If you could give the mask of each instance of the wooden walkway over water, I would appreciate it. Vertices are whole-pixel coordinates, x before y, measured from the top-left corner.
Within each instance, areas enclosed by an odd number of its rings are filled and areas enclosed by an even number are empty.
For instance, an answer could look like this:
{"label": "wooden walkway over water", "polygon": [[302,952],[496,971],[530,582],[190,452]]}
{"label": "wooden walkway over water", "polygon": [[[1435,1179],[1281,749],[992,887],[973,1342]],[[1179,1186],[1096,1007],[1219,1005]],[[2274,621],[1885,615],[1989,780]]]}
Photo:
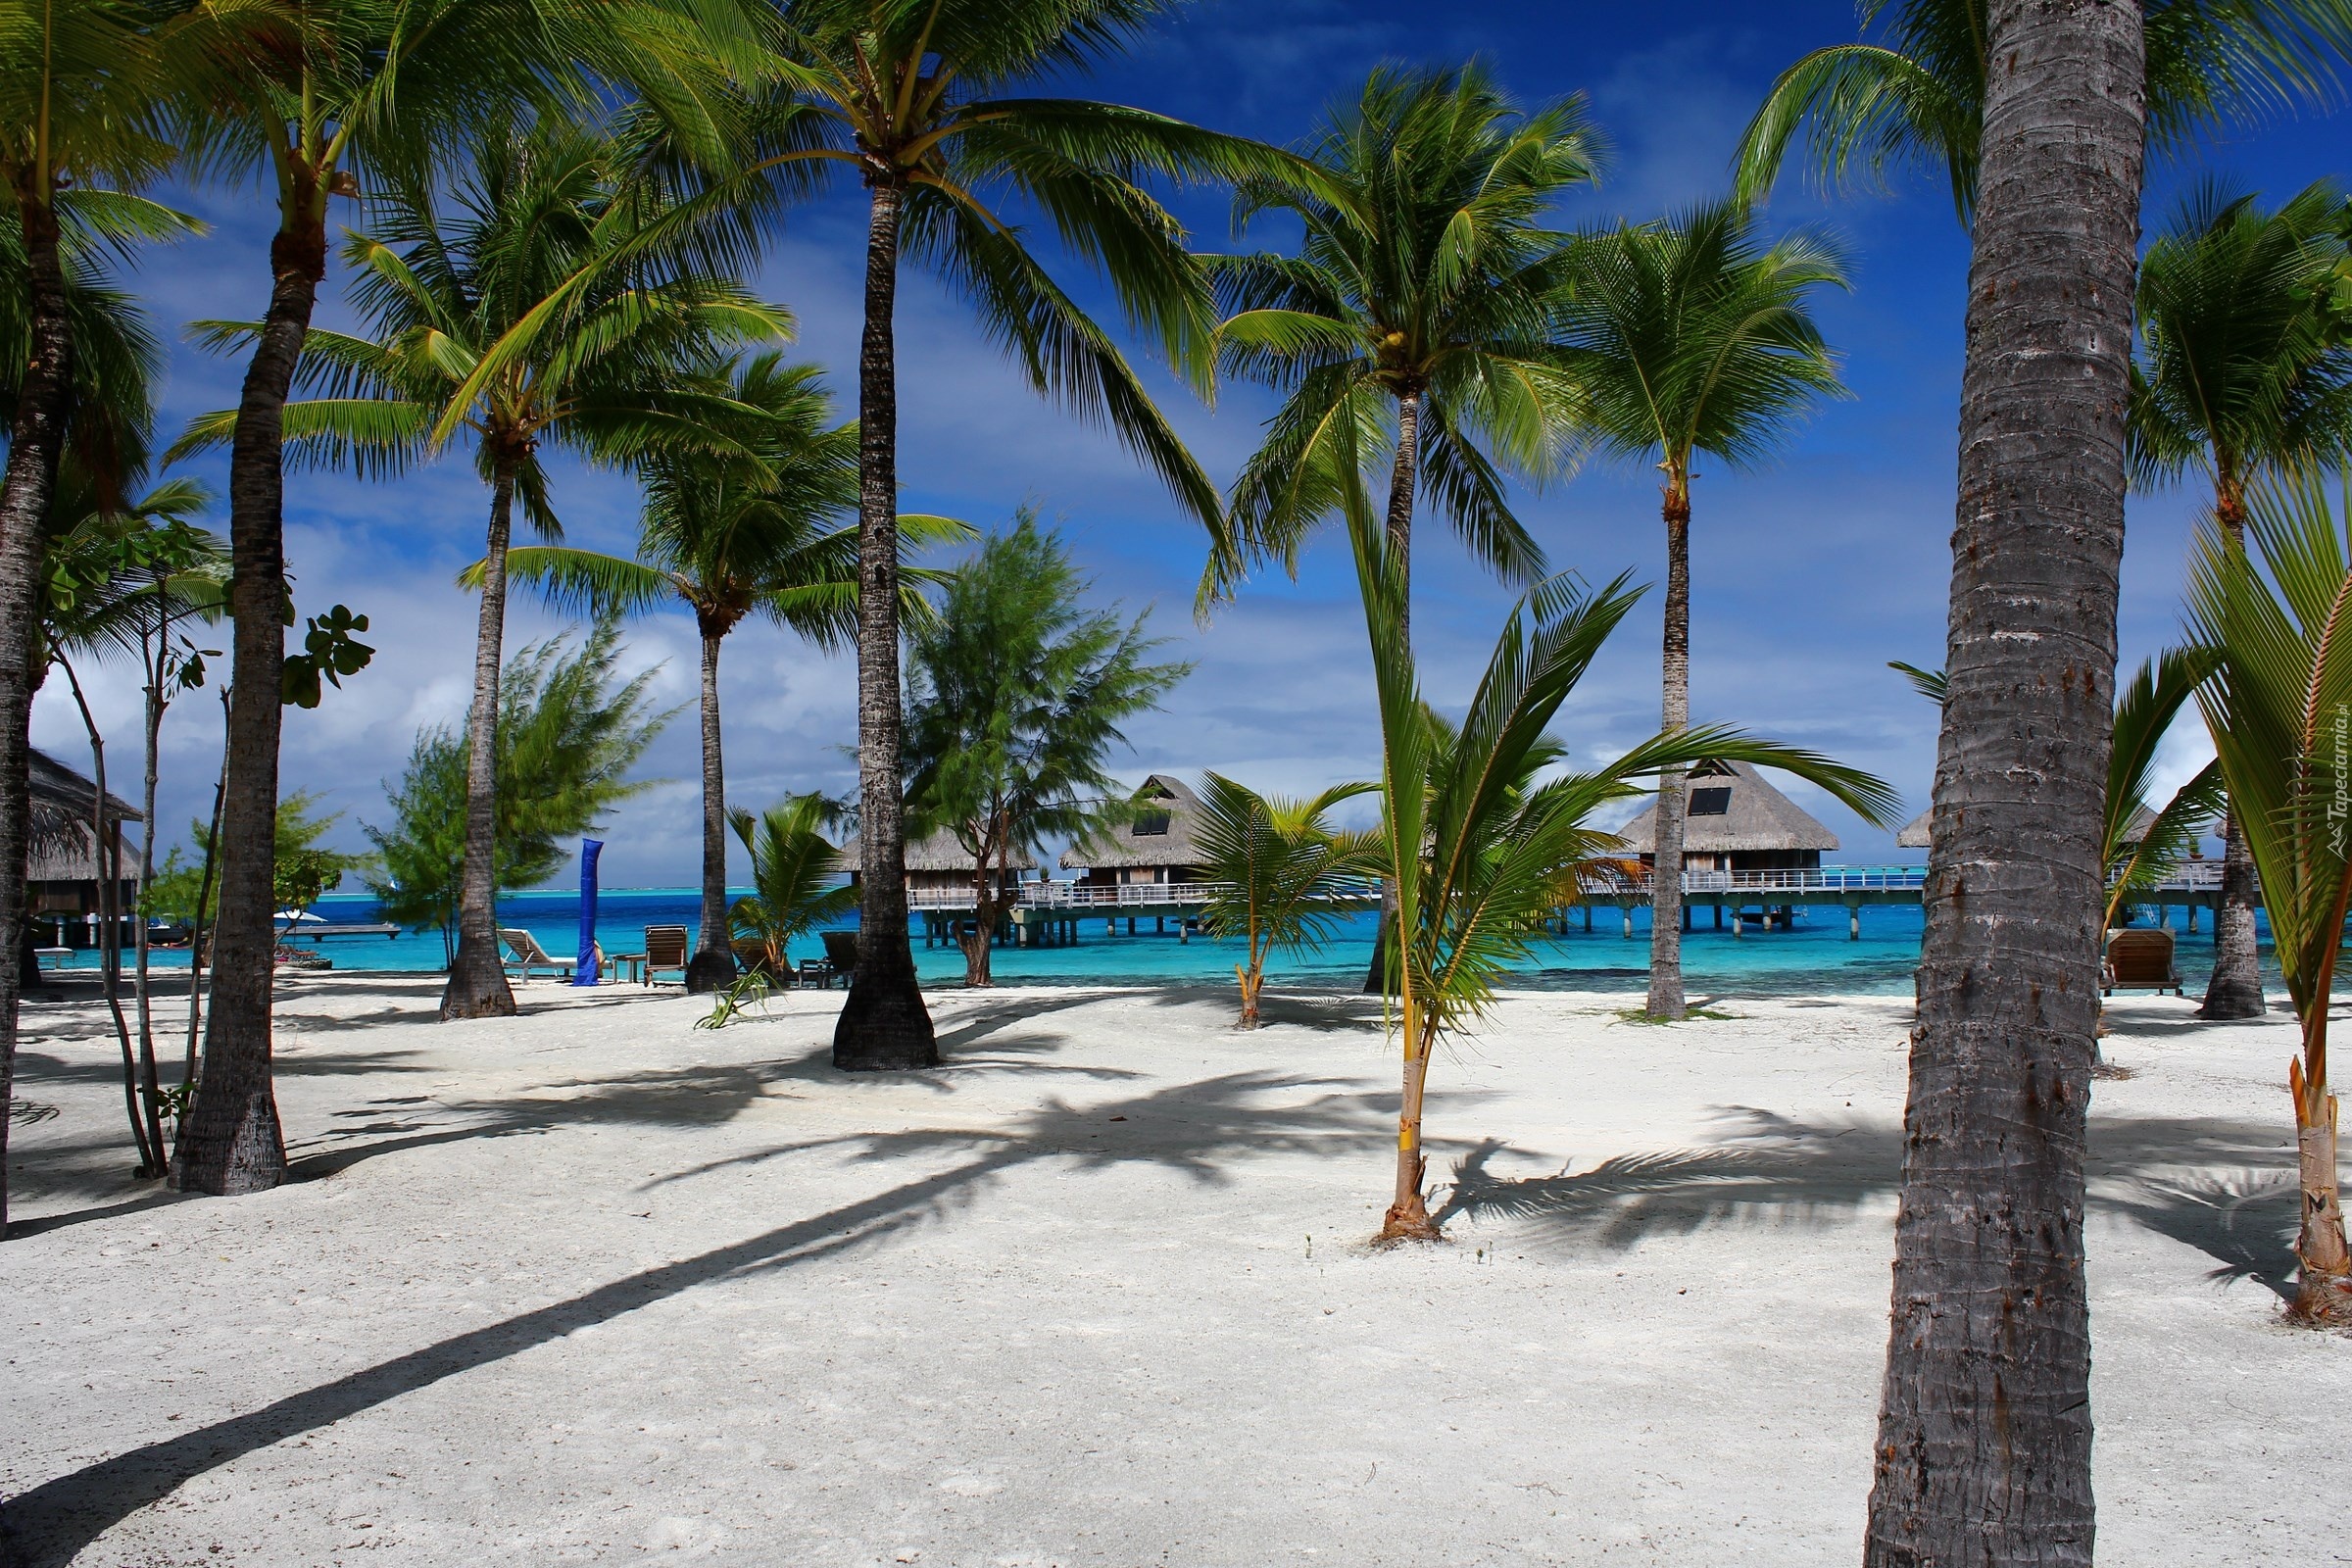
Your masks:
{"label": "wooden walkway over water", "polygon": [[[1767,871],[1690,871],[1682,876],[1685,929],[1696,929],[1702,916],[1716,929],[1772,931],[1792,925],[1799,910],[1836,906],[1847,914],[1849,939],[1859,940],[1862,907],[1921,904],[1926,868],[1916,865],[1834,866]],[[1041,880],[1020,885],[1018,902],[1004,912],[1001,938],[1019,946],[1062,946],[1077,942],[1082,923],[1102,918],[1105,935],[1115,934],[1122,920],[1131,936],[1149,919],[1152,931],[1188,938],[1223,885],[1204,883],[1138,883],[1104,886]],[[1634,911],[1652,903],[1648,885],[1609,875],[1583,878],[1580,901],[1557,910],[1550,924],[1563,933],[1578,921],[1591,932],[1601,910],[1615,914],[1626,937],[1636,935]],[[2173,879],[2133,897],[2133,905],[2156,909],[2160,924],[2171,926],[2175,909],[2183,912],[2186,931],[2199,930],[2199,915],[2219,906],[2221,864],[2194,860]],[[951,941],[973,914],[973,899],[960,891],[923,890],[909,894],[909,910],[922,921],[927,946]],[[1334,909],[1357,910],[1378,907],[1377,886],[1365,884],[1328,900]]]}

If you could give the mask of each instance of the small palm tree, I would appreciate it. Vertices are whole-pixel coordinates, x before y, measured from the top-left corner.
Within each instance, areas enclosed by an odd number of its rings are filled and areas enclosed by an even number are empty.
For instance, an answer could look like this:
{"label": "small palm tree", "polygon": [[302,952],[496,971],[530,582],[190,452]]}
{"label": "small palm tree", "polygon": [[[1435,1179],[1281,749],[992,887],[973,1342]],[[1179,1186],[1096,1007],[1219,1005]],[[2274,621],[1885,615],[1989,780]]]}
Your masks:
{"label": "small palm tree", "polygon": [[[1767,245],[1744,205],[1720,201],[1651,224],[1593,235],[1579,246],[1560,309],[1560,340],[1582,395],[1589,437],[1602,450],[1625,460],[1656,461],[1663,475],[1661,510],[1668,547],[1664,615],[1662,725],[1670,732],[1689,723],[1690,482],[1694,457],[1702,452],[1735,468],[1752,466],[1778,450],[1795,421],[1820,398],[1843,393],[1832,357],[1809,312],[1809,296],[1824,286],[1845,286],[1838,259],[1823,239],[1798,232]],[[1684,793],[1678,776],[1660,787],[1656,819],[1648,1012],[1659,1019],[1680,1019],[1686,1007],[1680,954]]]}
{"label": "small palm tree", "polygon": [[736,901],[727,913],[734,940],[759,947],[759,965],[771,974],[789,973],[788,943],[846,916],[858,906],[858,889],[837,881],[838,853],[822,831],[840,818],[837,805],[816,794],[793,795],[756,819],[747,809],[730,810],[729,822],[751,859],[754,892]]}
{"label": "small palm tree", "polygon": [[1427,495],[1481,559],[1507,579],[1526,583],[1542,573],[1544,555],[1510,509],[1501,470],[1543,478],[1560,467],[1573,429],[1574,389],[1559,371],[1549,334],[1551,298],[1562,279],[1568,236],[1545,225],[1550,205],[1564,192],[1593,179],[1601,148],[1579,96],[1524,111],[1477,64],[1445,71],[1374,70],[1354,103],[1334,109],[1303,150],[1314,176],[1267,174],[1241,181],[1234,210],[1237,232],[1268,212],[1303,224],[1298,255],[1260,254],[1206,257],[1225,316],[1217,334],[1225,372],[1279,389],[1286,398],[1232,489],[1232,520],[1241,556],[1211,561],[1203,592],[1222,589],[1258,555],[1294,565],[1304,535],[1335,510],[1331,486],[1343,456],[1388,444],[1393,451],[1385,519],[1396,559],[1408,572],[1416,496]]}
{"label": "small palm tree", "polygon": [[[2322,180],[2298,193],[2274,213],[2211,184],[2194,193],[2149,249],[2140,269],[2135,311],[2141,351],[2134,365],[2129,436],[2134,478],[2150,488],[2175,481],[2191,467],[2202,469],[2212,486],[2216,520],[2231,540],[2243,535],[2243,491],[2250,478],[2285,463],[2338,463],[2352,448],[2352,320],[2332,295],[2331,274],[2344,254],[2347,210],[2341,189]],[[2257,945],[2253,868],[2242,830],[2226,820],[2222,895],[2216,917],[2215,968],[2200,1012],[2215,1018],[2258,1017],[2265,1009]]]}
{"label": "small palm tree", "polygon": [[[640,464],[647,491],[638,556],[629,558],[561,546],[521,547],[508,554],[510,578],[538,584],[552,602],[599,612],[636,613],[681,605],[695,614],[702,650],[703,849],[701,924],[686,981],[690,992],[722,989],[736,973],[726,934],[726,822],[718,670],[724,639],[749,616],[762,616],[830,651],[855,643],[858,599],[856,523],[835,524],[857,505],[857,427],[833,422],[819,371],[767,351],[741,362],[731,374],[729,396],[739,407],[741,451],[659,451]],[[902,613],[917,621],[930,610],[920,586],[942,578],[908,559],[917,551],[971,537],[969,527],[948,519],[903,514],[900,522]],[[484,567],[476,565],[464,580],[478,584]]]}
{"label": "small palm tree", "polygon": [[[1743,133],[1735,161],[1740,193],[1752,198],[1769,190],[1797,137],[1807,138],[1816,173],[1825,185],[1842,185],[1859,173],[1878,179],[1898,167],[1932,167],[1944,174],[1963,224],[1972,220],[1977,195],[1987,65],[1988,0],[1856,0],[1863,32],[1885,23],[1878,39],[1813,50],[1782,73]],[[2161,150],[2185,150],[2198,132],[2224,122],[2253,123],[2278,113],[2331,101],[2337,89],[2337,62],[2352,51],[2352,5],[2342,0],[2145,0],[2145,120],[2148,138]]]}
{"label": "small palm tree", "polygon": [[937,1055],[907,939],[897,569],[898,417],[894,309],[901,259],[929,268],[965,299],[991,336],[1007,348],[1034,387],[1102,421],[1170,487],[1181,506],[1223,541],[1219,493],[1145,392],[1124,356],[1037,258],[1018,209],[1042,213],[1065,248],[1102,274],[1131,323],[1205,392],[1211,380],[1212,300],[1178,223],[1139,183],[1152,176],[1232,176],[1295,164],[1272,149],[1125,106],[1021,94],[1021,84],[1086,65],[1137,37],[1173,0],[808,0],[794,5],[775,70],[786,99],[761,128],[762,148],[711,200],[812,185],[826,172],[857,177],[868,195],[858,416],[860,436],[859,808],[862,899],[859,965],[835,1032],[834,1062],[848,1071],[930,1066]]}
{"label": "small palm tree", "polygon": [[1214,936],[1244,940],[1247,956],[1235,966],[1241,994],[1240,1028],[1256,1028],[1266,960],[1273,952],[1299,953],[1320,949],[1344,914],[1338,900],[1360,892],[1382,866],[1380,836],[1340,831],[1329,819],[1334,807],[1376,790],[1370,782],[1339,784],[1305,799],[1265,796],[1214,771],[1202,776],[1200,816],[1194,833],[1200,874],[1215,887],[1204,907],[1203,921]]}
{"label": "small palm tree", "polygon": [[2104,927],[2118,926],[2132,898],[2174,874],[2198,840],[2221,813],[2226,798],[2219,761],[2209,762],[2157,808],[2147,794],[2161,744],[2178,714],[2212,674],[2213,659],[2202,649],[2169,649],[2144,662],[2132,680],[2120,687],[2114,708],[2113,738],[2101,846],[2101,862],[2108,868],[2109,892]]}
{"label": "small palm tree", "polygon": [[[2161,809],[2154,808],[2147,793],[2163,740],[2182,708],[2212,674],[2214,662],[2204,650],[2171,649],[2144,662],[2132,680],[2119,687],[2114,707],[2111,750],[2099,851],[2109,889],[2102,930],[2118,926],[2131,897],[2170,877],[2224,808],[2226,796],[2218,761],[2209,763],[2174,793]],[[1898,662],[1889,662],[1920,693],[1940,706],[1948,696],[1947,674]]]}
{"label": "small palm tree", "polygon": [[[661,447],[750,455],[734,428],[747,412],[698,371],[729,344],[790,337],[790,316],[725,279],[691,272],[677,257],[648,256],[641,243],[650,204],[627,188],[619,148],[559,124],[486,133],[446,206],[435,181],[395,177],[377,203],[377,233],[351,235],[345,259],[360,274],[356,301],[378,337],[312,331],[303,372],[326,395],[284,409],[286,440],[303,457],[393,468],[462,426],[475,434],[475,466],[491,492],[468,733],[467,837],[457,950],[440,1008],[443,1019],[512,1014],[514,1004],[500,956],[495,912],[496,735],[509,549],[514,507],[543,536],[560,534],[541,451],[564,446],[597,461],[625,461]],[[230,410],[199,419],[179,448],[232,441],[239,414]],[[264,329],[247,323],[203,322],[215,342],[243,342]]]}
{"label": "small palm tree", "polygon": [[2302,1049],[2289,1070],[2299,1155],[2301,1225],[2296,1250],[2303,1266],[2294,1313],[2312,1322],[2352,1322],[2352,1251],[2348,1251],[2337,1182],[2336,1102],[2328,1073],[2328,1017],[2347,915],[2352,909],[2352,856],[2341,803],[2352,790],[2352,752],[2344,716],[2352,711],[2352,640],[2340,634],[2352,588],[2352,494],[2339,517],[2317,475],[2298,473],[2258,481],[2249,489],[2244,544],[2209,519],[2194,547],[2188,592],[2189,624],[2218,662],[2217,675],[2197,692],[2232,804],[2257,867],[2278,958],[2302,1030]]}
{"label": "small palm tree", "polygon": [[1814,754],[1715,727],[1672,727],[1594,770],[1544,776],[1565,760],[1566,749],[1546,734],[1559,709],[1641,594],[1621,576],[1595,593],[1565,574],[1537,583],[1513,610],[1459,726],[1439,717],[1424,697],[1400,612],[1406,583],[1365,508],[1350,516],[1381,711],[1386,832],[1381,870],[1395,882],[1399,919],[1388,967],[1404,1055],[1395,1194],[1381,1240],[1437,1239],[1438,1229],[1425,1207],[1422,1123],[1427,1065],[1438,1043],[1487,1008],[1503,972],[1524,959],[1546,915],[1573,897],[1580,871],[1607,858],[1620,841],[1591,821],[1596,810],[1706,760],[1740,760],[1787,769],[1824,788],[1873,821],[1892,824],[1898,801],[1884,782]]}

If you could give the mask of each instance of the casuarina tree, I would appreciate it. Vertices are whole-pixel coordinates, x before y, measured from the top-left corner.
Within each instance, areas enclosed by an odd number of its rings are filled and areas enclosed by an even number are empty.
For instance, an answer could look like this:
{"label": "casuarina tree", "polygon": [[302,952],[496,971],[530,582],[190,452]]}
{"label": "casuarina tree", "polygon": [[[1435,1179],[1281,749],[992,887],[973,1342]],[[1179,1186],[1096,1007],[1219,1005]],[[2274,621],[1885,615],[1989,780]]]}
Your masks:
{"label": "casuarina tree", "polygon": [[2084,1133],[2097,1014],[2097,952],[2105,901],[2101,841],[2109,769],[2133,282],[2143,149],[2141,7],[2105,0],[1992,0],[1987,12],[1981,172],[1975,202],[1946,669],[1910,1076],[1891,1313],[1865,1552],[1872,1568],[1952,1563],[2051,1568],[2092,1561],[2088,1321],[2083,1272]]}
{"label": "casuarina tree", "polygon": [[[625,614],[682,606],[694,614],[702,650],[701,695],[703,835],[701,924],[685,981],[690,992],[723,989],[736,975],[728,935],[726,808],[719,698],[720,657],[725,639],[748,618],[765,618],[827,650],[855,646],[858,608],[857,432],[855,424],[834,424],[819,372],[769,351],[734,366],[727,388],[740,450],[661,443],[637,465],[647,491],[635,559],[561,546],[527,546],[509,553],[510,578],[536,583],[553,603]],[[921,586],[941,576],[910,560],[919,551],[970,537],[971,529],[946,518],[900,515],[902,614],[917,623],[930,610]]]}
{"label": "casuarina tree", "polygon": [[[1559,299],[1557,327],[1592,441],[1618,458],[1657,463],[1667,555],[1662,664],[1661,724],[1670,731],[1688,724],[1690,710],[1690,543],[1693,462],[1702,453],[1733,468],[1751,466],[1774,453],[1816,400],[1841,392],[1832,357],[1809,311],[1816,290],[1845,282],[1837,256],[1824,240],[1800,232],[1767,243],[1744,205],[1720,201],[1652,223],[1591,235],[1579,245]],[[1647,1012],[1656,1019],[1680,1019],[1686,1006],[1681,961],[1681,875],[1686,803],[1681,778],[1669,778],[1658,793],[1651,891],[1651,948]]]}
{"label": "casuarina tree", "polygon": [[[2135,360],[2129,438],[2134,478],[2151,487],[2176,481],[2193,467],[2211,486],[2214,514],[2227,540],[2243,541],[2245,485],[2256,476],[2287,465],[2340,464],[2352,449],[2352,303],[2338,298],[2334,280],[2352,234],[2352,214],[2339,187],[2326,180],[2307,187],[2273,213],[2210,183],[2196,190],[2148,249],[2138,278],[2136,312],[2140,350]],[[2225,822],[2223,879],[2215,922],[2215,965],[2200,1012],[2217,1019],[2259,1017],[2265,1006],[2257,947],[2255,876],[2244,831],[2233,815]]]}
{"label": "casuarina tree", "polygon": [[1124,817],[1107,765],[1111,751],[1125,742],[1120,724],[1154,708],[1191,666],[1150,661],[1159,642],[1145,632],[1145,618],[1082,606],[1086,584],[1061,542],[1024,511],[1011,530],[991,537],[949,584],[939,613],[911,632],[907,647],[906,756],[909,813],[917,831],[946,831],[974,858],[974,919],[963,938],[967,987],[990,985],[993,936],[1007,900],[1013,856],[1035,849],[1046,837],[1080,839]]}

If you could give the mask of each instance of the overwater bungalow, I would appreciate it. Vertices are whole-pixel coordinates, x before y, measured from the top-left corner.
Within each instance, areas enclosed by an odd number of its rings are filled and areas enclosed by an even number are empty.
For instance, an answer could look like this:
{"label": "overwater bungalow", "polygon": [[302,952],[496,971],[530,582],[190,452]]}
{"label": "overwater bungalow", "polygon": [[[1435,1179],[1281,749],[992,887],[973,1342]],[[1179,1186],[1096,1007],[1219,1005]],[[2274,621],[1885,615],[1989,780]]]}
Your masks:
{"label": "overwater bungalow", "polygon": [[1061,868],[1082,872],[1075,880],[1082,886],[1097,887],[1159,883],[1190,883],[1200,881],[1199,858],[1193,836],[1202,807],[1196,793],[1179,778],[1156,773],[1148,777],[1132,797],[1137,809],[1127,821],[1070,846],[1058,858]]}
{"label": "overwater bungalow", "polygon": [[[1690,872],[1810,869],[1820,867],[1823,853],[1839,849],[1838,836],[1765,780],[1753,766],[1740,762],[1717,762],[1691,772],[1686,786],[1685,870]],[[1654,860],[1655,813],[1654,805],[1619,830],[1620,838],[1646,863]]]}
{"label": "overwater bungalow", "polygon": [[[910,902],[917,906],[960,899],[965,909],[970,906],[977,868],[976,858],[951,830],[942,829],[918,840],[909,840],[906,850],[906,883]],[[1037,869],[1036,858],[1026,851],[1015,851],[999,876],[999,885],[1006,890],[1016,886],[1027,872]],[[854,836],[842,844],[835,864],[855,884],[859,878],[859,841]]]}

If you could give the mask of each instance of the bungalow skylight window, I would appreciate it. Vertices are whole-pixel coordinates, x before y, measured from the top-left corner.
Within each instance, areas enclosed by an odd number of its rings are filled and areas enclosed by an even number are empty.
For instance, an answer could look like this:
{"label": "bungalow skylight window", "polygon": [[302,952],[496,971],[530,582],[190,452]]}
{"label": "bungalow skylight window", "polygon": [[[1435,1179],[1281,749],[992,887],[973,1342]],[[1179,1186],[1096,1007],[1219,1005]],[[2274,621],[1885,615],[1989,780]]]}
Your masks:
{"label": "bungalow skylight window", "polygon": [[1165,836],[1171,829],[1172,813],[1165,810],[1144,810],[1138,814],[1132,830],[1133,836]]}
{"label": "bungalow skylight window", "polygon": [[1728,812],[1732,791],[1730,787],[1693,788],[1690,793],[1688,813],[1690,817],[1724,815]]}

